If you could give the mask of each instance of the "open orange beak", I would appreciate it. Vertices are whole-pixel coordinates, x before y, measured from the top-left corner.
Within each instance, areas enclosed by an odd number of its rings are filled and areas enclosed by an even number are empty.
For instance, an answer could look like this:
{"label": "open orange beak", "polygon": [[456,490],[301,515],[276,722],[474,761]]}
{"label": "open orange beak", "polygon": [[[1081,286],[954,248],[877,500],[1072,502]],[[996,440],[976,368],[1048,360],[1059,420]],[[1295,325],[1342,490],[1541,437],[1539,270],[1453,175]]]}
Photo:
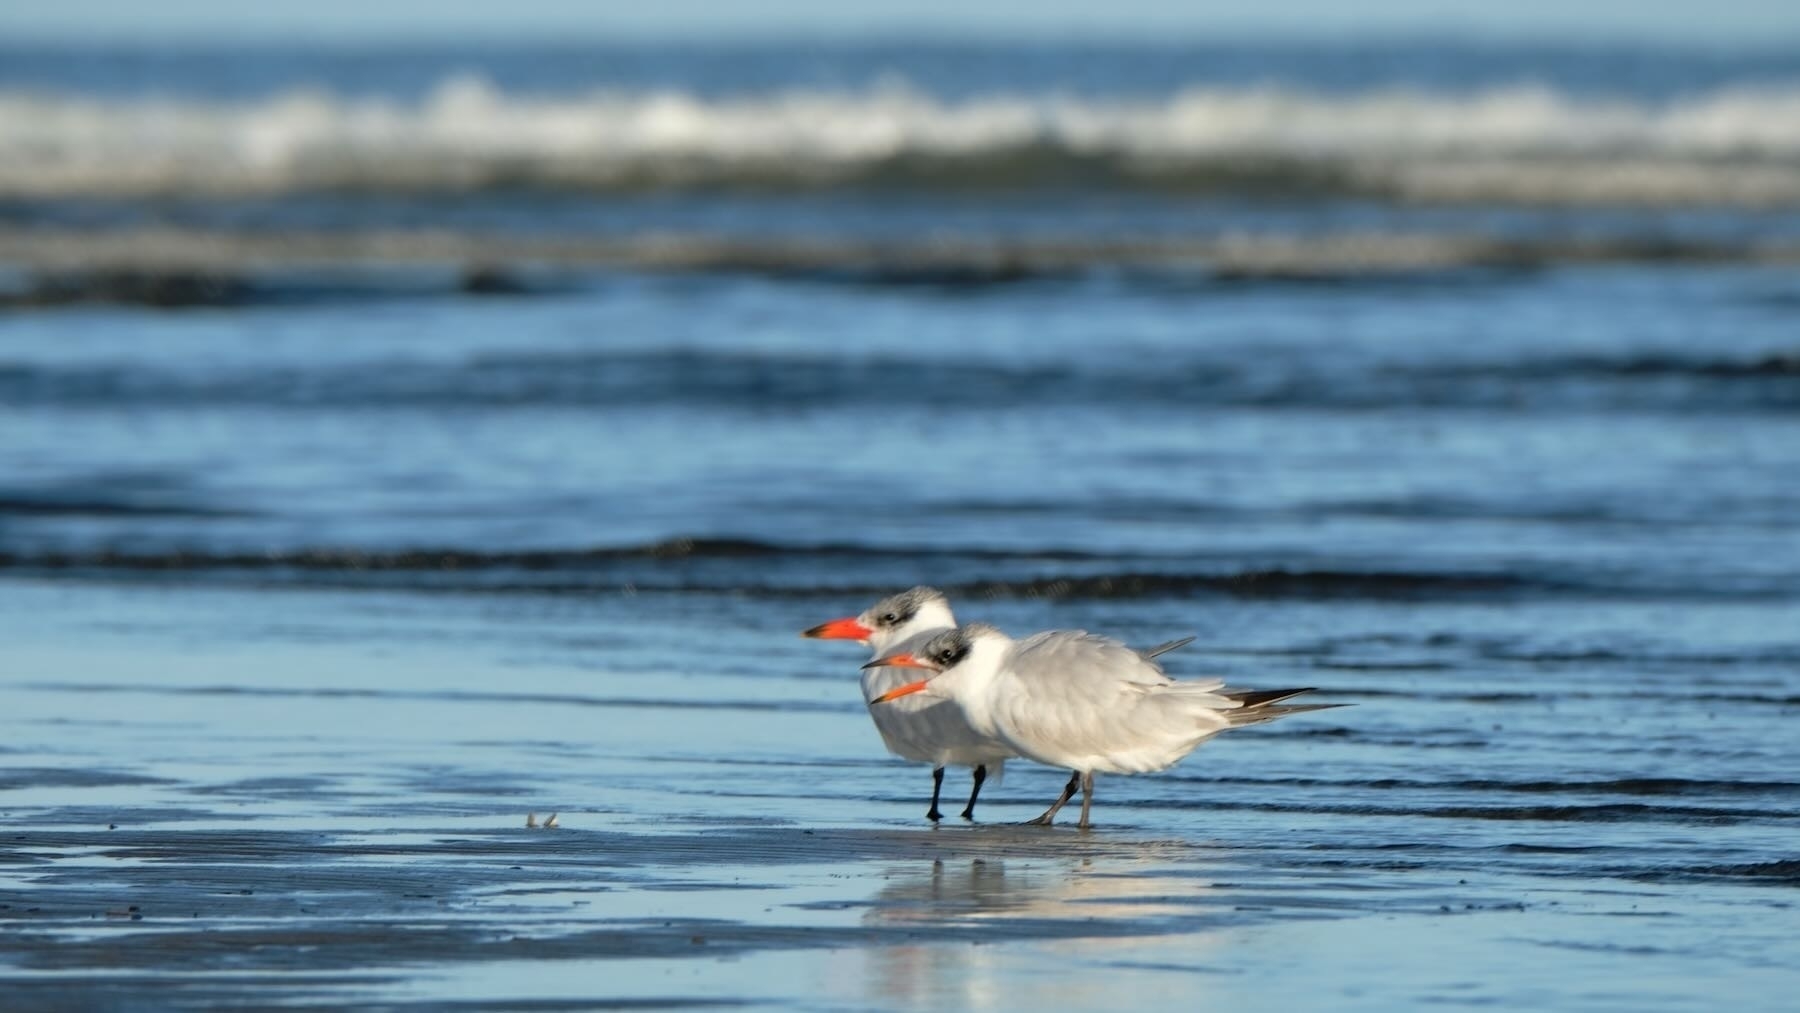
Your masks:
{"label": "open orange beak", "polygon": [[[942,671],[939,666],[917,658],[909,653],[900,653],[871,661],[863,665],[864,669],[879,667],[896,667],[925,669],[934,673]],[[870,701],[871,704],[887,702],[905,696],[925,691],[928,686],[928,680],[921,680],[916,682],[905,684],[883,694]]]}
{"label": "open orange beak", "polygon": [[854,617],[846,617],[827,622],[806,630],[801,635],[805,637],[819,639],[842,639],[865,641],[872,635],[873,631],[863,625]]}
{"label": "open orange beak", "polygon": [[862,665],[861,668],[866,669],[881,667],[903,667],[924,669],[934,672],[943,671],[939,666],[927,661],[918,658],[910,653],[899,653],[873,660]]}
{"label": "open orange beak", "polygon": [[906,684],[881,695],[870,701],[871,704],[884,703],[905,696],[926,691],[929,682],[923,680]]}

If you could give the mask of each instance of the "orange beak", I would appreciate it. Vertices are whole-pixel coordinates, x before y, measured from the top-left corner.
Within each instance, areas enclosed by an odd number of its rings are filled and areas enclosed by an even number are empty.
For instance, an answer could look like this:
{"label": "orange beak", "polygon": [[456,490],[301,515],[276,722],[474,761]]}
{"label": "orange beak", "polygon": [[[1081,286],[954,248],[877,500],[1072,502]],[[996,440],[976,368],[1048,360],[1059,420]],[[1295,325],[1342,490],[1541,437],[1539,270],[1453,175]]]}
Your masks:
{"label": "orange beak", "polygon": [[[935,673],[942,671],[940,667],[927,661],[922,660],[909,653],[899,653],[871,661],[860,667],[865,669],[879,667],[896,667],[924,669]],[[904,696],[926,691],[928,684],[928,679],[902,685],[871,700],[869,704],[884,703]]]}
{"label": "orange beak", "polygon": [[818,639],[842,639],[865,641],[872,635],[873,631],[863,625],[854,617],[846,617],[824,623],[804,631],[801,636]]}
{"label": "orange beak", "polygon": [[870,702],[871,704],[884,703],[901,697],[925,691],[928,685],[928,681],[922,680],[903,685],[879,696]]}
{"label": "orange beak", "polygon": [[909,653],[900,653],[873,660],[862,665],[861,668],[866,669],[881,667],[904,667],[925,669],[935,672],[943,671],[938,665],[920,659]]}

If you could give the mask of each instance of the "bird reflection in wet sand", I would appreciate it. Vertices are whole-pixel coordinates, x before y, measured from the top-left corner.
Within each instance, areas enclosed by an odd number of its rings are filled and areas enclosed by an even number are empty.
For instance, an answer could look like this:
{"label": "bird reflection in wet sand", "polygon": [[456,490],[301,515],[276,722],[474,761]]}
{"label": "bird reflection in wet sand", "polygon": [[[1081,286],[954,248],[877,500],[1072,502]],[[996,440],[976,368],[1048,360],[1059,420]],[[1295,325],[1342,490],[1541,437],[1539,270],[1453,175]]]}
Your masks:
{"label": "bird reflection in wet sand", "polygon": [[960,940],[956,929],[990,930],[1004,924],[1008,938],[1024,933],[1052,943],[1063,939],[1081,946],[1084,957],[1114,947],[1132,948],[1146,935],[1162,935],[1178,924],[1189,940],[1207,939],[1204,923],[1217,917],[1221,927],[1233,918],[1232,908],[1210,880],[1185,869],[1173,870],[1163,861],[1086,859],[1069,862],[1009,862],[995,857],[932,861],[929,870],[894,871],[872,901],[863,921],[880,927],[916,926],[932,944],[880,947],[860,952],[874,964],[866,978],[873,998],[945,1008],[978,1009],[1016,1002],[1017,975],[1003,966],[1005,955],[972,939]]}

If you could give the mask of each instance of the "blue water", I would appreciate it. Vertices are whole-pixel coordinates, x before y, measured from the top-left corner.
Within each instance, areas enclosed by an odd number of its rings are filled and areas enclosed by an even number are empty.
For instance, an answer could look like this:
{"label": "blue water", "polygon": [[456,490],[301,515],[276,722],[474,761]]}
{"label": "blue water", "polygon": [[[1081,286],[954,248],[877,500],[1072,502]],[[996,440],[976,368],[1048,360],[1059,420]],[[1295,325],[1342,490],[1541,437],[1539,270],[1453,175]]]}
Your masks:
{"label": "blue water", "polygon": [[[403,135],[444,82],[474,75],[501,106],[468,122],[594,114],[597,89],[633,108],[662,88],[693,99],[701,157],[645,158],[631,182],[573,173],[532,134],[516,178],[457,184],[393,167],[422,149],[378,136],[318,180],[301,172],[340,141],[303,141],[273,175],[195,178],[182,160],[251,135],[139,139],[181,186],[139,185],[120,163],[75,172],[93,138],[66,124],[35,155],[1,138],[0,224],[14,253],[0,342],[0,821],[17,832],[0,879],[0,976],[48,1001],[136,1002],[83,984],[96,966],[184,987],[185,1003],[242,1004],[240,971],[319,974],[279,985],[293,1001],[747,1000],[813,1008],[1108,1005],[1104,980],[1161,1004],[1217,995],[1239,1007],[1782,1008],[1793,985],[1800,694],[1800,207],[1781,195],[1800,167],[1779,122],[1727,157],[1668,133],[1667,109],[1752,93],[1789,103],[1800,74],[1794,54],[1411,44],[1364,47],[860,47],[7,52],[0,90],[128,120],[154,92],[177,125],[232,104],[293,137],[314,114],[280,105],[308,87],[340,126],[388,102]],[[1093,834],[1023,839],[1001,823],[1037,813],[1064,775],[1018,763],[975,828],[924,829],[927,771],[885,759],[854,690],[858,651],[795,634],[920,581],[946,588],[961,614],[1021,632],[1080,626],[1144,644],[1198,633],[1170,671],[1251,686],[1318,685],[1320,699],[1357,705],[1224,737],[1166,775],[1102,780]],[[1281,140],[1278,114],[1228,173],[1202,154],[1146,184],[1116,151],[1093,173],[1063,142],[982,141],[974,158],[908,171],[906,154],[769,180],[732,159],[732,104],[784,92],[846,100],[819,136],[850,128],[886,75],[928,96],[927,119],[1008,94],[1164,109],[1183,88],[1237,100],[1273,89],[1379,110],[1385,88],[1455,104],[1525,83],[1551,94],[1557,124],[1436,158],[1519,175],[1460,199],[1333,183],[1389,126],[1320,155]],[[1673,179],[1700,164],[1766,189],[1613,200],[1575,187],[1584,167],[1635,159]],[[1611,100],[1652,125],[1601,148],[1570,147],[1561,115]],[[216,249],[182,299],[147,298],[158,277],[193,280],[172,253],[198,237]],[[1426,244],[1396,264],[1329,252],[1356,242]],[[229,957],[286,926],[319,949]],[[521,837],[524,813],[555,811],[564,837]],[[665,263],[633,245],[665,240],[713,252]],[[400,243],[281,254],[320,235]],[[1258,186],[1256,153],[1279,149],[1279,186]],[[1279,249],[1278,263],[1233,252],[1246,236]],[[689,938],[730,939],[730,957],[704,959]],[[437,917],[471,927],[467,942],[426,933]],[[1279,982],[1243,970],[1279,958]]]}
{"label": "blue water", "polygon": [[923,39],[641,43],[635,42],[366,44],[331,48],[312,43],[119,43],[111,45],[6,45],[0,85],[118,97],[141,94],[228,97],[262,96],[305,84],[353,95],[418,98],[451,73],[480,73],[510,91],[553,96],[584,88],[665,89],[718,97],[783,89],[853,89],[896,76],[950,98],[996,92],[1156,96],[1194,86],[1284,83],[1330,92],[1401,86],[1451,94],[1531,80],[1585,94],[1661,99],[1747,83],[1790,83],[1800,76],[1800,56],[1781,39],[1731,48],[1599,42],[1483,42],[1446,36],[1318,42],[1171,39],[1164,44],[1117,41],[985,42]]}

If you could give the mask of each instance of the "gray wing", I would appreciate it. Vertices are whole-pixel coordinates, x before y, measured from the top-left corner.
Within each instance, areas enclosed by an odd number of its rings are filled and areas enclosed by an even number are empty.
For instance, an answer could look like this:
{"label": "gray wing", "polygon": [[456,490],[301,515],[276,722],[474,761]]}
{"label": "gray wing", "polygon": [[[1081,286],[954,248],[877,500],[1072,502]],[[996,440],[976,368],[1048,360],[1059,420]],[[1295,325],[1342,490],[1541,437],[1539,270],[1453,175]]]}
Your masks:
{"label": "gray wing", "polygon": [[1015,645],[1005,668],[1022,690],[1005,698],[997,708],[1002,730],[1020,751],[1035,758],[1054,755],[1067,764],[1106,769],[1152,770],[1166,766],[1200,738],[1228,724],[1221,711],[1236,709],[1241,704],[1216,694],[1223,680],[1175,682],[1154,661],[1120,642],[1079,631],[1059,631],[1026,638]]}
{"label": "gray wing", "polygon": [[1079,630],[1038,633],[1017,643],[1012,649],[1009,666],[1037,690],[1050,691],[1088,688],[1111,684],[1147,686],[1167,684],[1172,681],[1155,661],[1153,653],[1141,653],[1118,641]]}

